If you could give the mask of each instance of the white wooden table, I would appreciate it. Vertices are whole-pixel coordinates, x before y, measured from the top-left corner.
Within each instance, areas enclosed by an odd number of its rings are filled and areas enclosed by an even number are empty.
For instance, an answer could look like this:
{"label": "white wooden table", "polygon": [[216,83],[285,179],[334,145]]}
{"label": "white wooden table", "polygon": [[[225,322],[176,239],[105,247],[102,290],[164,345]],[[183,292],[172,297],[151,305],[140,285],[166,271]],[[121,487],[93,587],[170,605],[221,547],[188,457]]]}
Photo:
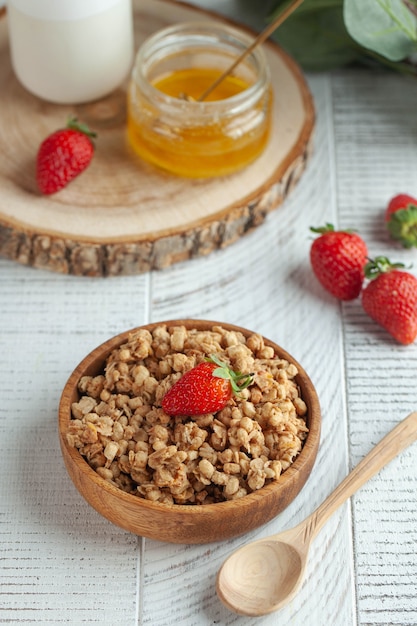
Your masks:
{"label": "white wooden table", "polygon": [[[311,240],[308,226],[331,222],[340,227],[354,227],[365,237],[372,255],[383,254],[415,266],[410,270],[417,274],[417,251],[405,251],[388,239],[381,216],[388,198],[401,191],[417,195],[417,83],[397,75],[359,69],[307,76],[317,109],[314,155],[302,179],[283,206],[272,213],[261,227],[225,250],[154,273],[114,279],[87,279],[48,273],[0,259],[0,624],[87,624],[132,626],[287,625],[296,626],[417,625],[417,444],[406,450],[336,513],[314,543],[304,585],[293,602],[276,614],[256,619],[235,616],[220,604],[214,590],[215,575],[224,558],[243,543],[293,525],[313,510],[348,472],[401,418],[417,408],[417,343],[403,348],[364,315],[359,300],[342,305],[324,292],[311,274],[308,257]],[[80,496],[68,478],[60,454],[57,435],[57,407],[62,387],[73,368],[89,350],[116,333],[143,323],[179,317],[191,317],[229,321],[259,331],[291,352],[304,366],[316,385],[323,411],[322,441],[315,469],[301,493],[286,511],[263,528],[246,536],[223,543],[198,546],[164,544],[127,534],[100,517]],[[210,5],[236,16],[237,2],[215,2]]]}

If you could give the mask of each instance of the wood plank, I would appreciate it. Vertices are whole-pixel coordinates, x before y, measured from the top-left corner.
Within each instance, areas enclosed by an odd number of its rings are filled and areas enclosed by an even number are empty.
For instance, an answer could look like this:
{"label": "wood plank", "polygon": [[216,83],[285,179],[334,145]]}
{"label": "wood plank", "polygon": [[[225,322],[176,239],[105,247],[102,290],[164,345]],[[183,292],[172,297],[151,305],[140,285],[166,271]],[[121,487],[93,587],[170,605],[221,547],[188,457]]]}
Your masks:
{"label": "wood plank", "polygon": [[114,527],[84,503],[68,478],[57,443],[56,425],[59,394],[73,366],[83,357],[88,346],[93,347],[125,325],[145,318],[148,281],[145,276],[136,279],[132,295],[132,278],[118,279],[117,302],[105,282],[95,279],[73,280],[48,272],[32,270],[3,259],[0,264],[1,317],[3,321],[0,336],[0,374],[2,381],[0,412],[0,463],[2,479],[0,483],[0,622],[7,624],[89,624],[123,626],[136,623],[137,572],[140,565],[140,539]]}
{"label": "wood plank", "polygon": [[[285,343],[305,364],[319,392],[324,417],[321,445],[313,473],[305,487],[289,508],[260,530],[229,542],[225,545],[217,544],[199,552],[187,546],[184,551],[147,541],[144,559],[145,588],[151,589],[144,596],[144,624],[151,624],[153,619],[162,626],[171,625],[181,614],[181,623],[187,626],[198,624],[246,624],[248,618],[240,618],[220,607],[215,595],[213,582],[222,557],[246,542],[294,525],[314,509],[347,473],[348,463],[345,412],[340,386],[343,378],[342,332],[339,306],[312,278],[308,260],[309,226],[337,219],[335,196],[331,126],[327,124],[331,103],[330,81],[319,77],[309,77],[318,112],[314,153],[302,180],[279,212],[270,215],[260,230],[237,242],[232,249],[216,253],[201,262],[194,260],[153,275],[154,298],[152,317],[163,320],[169,312],[176,317],[186,314],[211,319],[215,314],[232,323],[246,322],[248,328],[257,328],[266,336]],[[277,614],[263,617],[262,624],[274,626],[278,620],[285,624],[329,624],[343,626],[353,623],[355,612],[353,601],[353,566],[349,509],[348,504],[329,523],[313,547],[305,583],[296,599]],[[173,580],[166,609],[156,601],[168,587],[168,576]],[[199,607],[204,613],[196,618]],[[163,571],[164,562],[168,572]]]}
{"label": "wood plank", "polygon": [[[363,314],[359,301],[341,305],[323,292],[311,274],[307,253],[311,239],[307,227],[330,221],[341,227],[355,226],[365,237],[373,254],[386,253],[416,267],[416,252],[403,250],[389,240],[380,219],[388,196],[401,190],[416,194],[416,84],[396,75],[354,70],[308,77],[318,113],[313,156],[299,184],[278,211],[267,216],[265,223],[230,247],[202,258],[176,264],[162,271],[112,279],[82,278],[37,270],[0,258],[1,327],[0,338],[0,375],[2,383],[0,410],[0,622],[38,625],[72,623],[123,625],[246,626],[255,622],[223,610],[214,593],[214,576],[223,559],[239,544],[299,522],[400,418],[416,407],[417,344],[402,348]],[[142,323],[181,316],[221,319],[259,330],[290,351],[305,366],[317,388],[323,409],[323,437],[316,468],[301,494],[285,512],[267,526],[241,539],[210,546],[180,546],[137,540],[100,518],[75,492],[62,464],[56,432],[57,401],[68,374],[86,353],[109,336]],[[380,473],[332,518],[314,543],[305,583],[293,603],[280,612],[255,621],[263,626],[322,624],[337,626],[413,626],[417,623],[415,535],[417,472],[414,445]]]}
{"label": "wood plank", "polygon": [[[405,250],[388,236],[383,219],[385,206],[391,197],[402,192],[417,196],[417,154],[415,140],[417,129],[416,107],[417,84],[398,75],[363,71],[336,74],[333,81],[335,137],[340,227],[354,227],[366,238],[371,256],[386,255],[394,261],[402,261],[417,277],[416,250]],[[417,624],[415,526],[417,507],[415,495],[417,488],[417,448],[415,443],[357,494],[354,499],[356,566],[359,624],[377,626],[392,624],[411,626]],[[417,408],[417,387],[415,381],[417,362],[417,343],[401,347],[382,329],[376,326],[363,312],[358,301],[343,306],[348,384],[349,427],[352,464],[356,464],[369,449],[402,418]]]}

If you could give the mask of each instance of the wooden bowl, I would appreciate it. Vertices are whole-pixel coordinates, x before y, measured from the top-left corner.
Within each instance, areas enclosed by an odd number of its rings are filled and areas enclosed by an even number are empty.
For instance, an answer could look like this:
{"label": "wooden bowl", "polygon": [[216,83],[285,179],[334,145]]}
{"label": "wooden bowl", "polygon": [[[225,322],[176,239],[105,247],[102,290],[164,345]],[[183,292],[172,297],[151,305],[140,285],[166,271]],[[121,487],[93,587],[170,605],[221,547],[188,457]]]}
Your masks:
{"label": "wooden bowl", "polygon": [[[223,540],[246,533],[266,523],[286,508],[300,492],[312,470],[319,446],[321,423],[321,415],[319,401],[313,384],[303,369],[291,355],[270,340],[264,338],[265,344],[273,347],[278,356],[296,365],[299,373],[295,379],[308,409],[306,420],[309,432],[300,453],[290,467],[284,471],[278,480],[236,500],[203,505],[166,504],[149,501],[123,491],[99,476],[89,465],[77,449],[69,445],[66,435],[71,417],[71,405],[79,399],[78,382],[82,375],[96,375],[103,372],[106,358],[116,348],[128,340],[128,336],[134,328],[112,338],[99,346],[83,359],[70,376],[63,390],[59,406],[59,438],[64,461],[69,475],[79,492],[92,507],[111,522],[132,533],[149,538],[168,542],[186,544],[199,544]],[[253,332],[230,324],[199,320],[170,320],[146,325],[142,327],[151,331],[158,325],[183,325],[190,329],[206,330],[215,325],[231,330],[240,331],[246,338]]]}

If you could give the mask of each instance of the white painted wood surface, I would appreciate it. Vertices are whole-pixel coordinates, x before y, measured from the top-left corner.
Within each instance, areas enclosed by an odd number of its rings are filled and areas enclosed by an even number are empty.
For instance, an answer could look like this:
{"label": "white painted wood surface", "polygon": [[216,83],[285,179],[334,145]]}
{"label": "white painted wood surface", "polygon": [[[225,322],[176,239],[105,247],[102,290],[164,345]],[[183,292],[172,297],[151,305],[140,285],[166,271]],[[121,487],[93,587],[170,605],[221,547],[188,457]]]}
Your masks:
{"label": "white painted wood surface", "polygon": [[[86,624],[134,626],[286,625],[297,626],[415,626],[417,622],[417,445],[413,445],[379,474],[333,517],[314,543],[305,583],[294,601],[278,613],[259,619],[238,617],[221,606],[214,592],[215,573],[225,557],[240,544],[293,525],[313,510],[350,469],[401,418],[417,407],[417,344],[402,348],[365,316],[358,301],[342,305],[323,292],[312,275],[308,262],[309,226],[332,222],[341,227],[355,227],[367,240],[371,255],[383,253],[414,266],[411,271],[417,275],[417,251],[405,251],[389,240],[381,219],[386,201],[400,190],[417,195],[417,83],[393,74],[350,70],[307,77],[317,106],[316,150],[303,178],[286,202],[259,229],[223,251],[158,272],[134,277],[107,279],[76,278],[43,272],[0,259],[0,624]],[[112,526],[85,503],[69,481],[60,456],[57,434],[57,406],[61,390],[72,369],[90,349],[114,334],[139,324],[176,317],[193,317],[228,321],[258,330],[287,349],[303,364],[317,387],[323,410],[322,442],[316,467],[302,492],[285,512],[257,532],[228,542],[202,546],[177,546],[141,539]],[[211,5],[237,15],[237,2],[216,2]]]}

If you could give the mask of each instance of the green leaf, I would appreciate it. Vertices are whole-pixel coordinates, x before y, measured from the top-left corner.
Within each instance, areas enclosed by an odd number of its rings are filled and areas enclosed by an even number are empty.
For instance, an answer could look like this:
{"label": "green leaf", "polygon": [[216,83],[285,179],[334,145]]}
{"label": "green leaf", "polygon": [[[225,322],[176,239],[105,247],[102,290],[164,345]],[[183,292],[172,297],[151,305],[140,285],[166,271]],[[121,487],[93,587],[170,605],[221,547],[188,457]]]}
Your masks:
{"label": "green leaf", "polygon": [[87,125],[78,121],[78,119],[73,117],[69,117],[67,121],[66,127],[73,130],[76,130],[83,133],[89,137],[92,138],[96,138],[97,134],[93,131],[91,131]]}
{"label": "green leaf", "polygon": [[417,16],[417,0],[403,0],[405,5],[409,8],[409,10]]}
{"label": "green leaf", "polygon": [[234,371],[215,354],[212,354],[204,360],[216,364],[218,367],[213,370],[212,375],[218,378],[229,380],[232,388],[233,392],[237,394],[249,386],[253,381],[253,373],[244,374]]}
{"label": "green leaf", "polygon": [[404,264],[400,262],[392,263],[387,257],[383,256],[379,256],[374,259],[369,259],[364,268],[365,277],[371,280],[376,278],[380,275],[396,269],[404,268]]}
{"label": "green leaf", "polygon": [[403,0],[344,0],[344,20],[347,30],[353,39],[363,46],[378,53],[392,61],[399,61],[405,59],[417,50],[417,18]]}
{"label": "green leaf", "polygon": [[310,230],[315,233],[322,234],[330,232],[334,232],[335,229],[334,228],[333,224],[329,223],[326,223],[325,226],[321,227],[310,227]]}
{"label": "green leaf", "polygon": [[[329,9],[337,7],[341,8],[343,5],[343,0],[304,0],[304,2],[298,7],[296,11],[297,15],[300,15],[302,13],[310,13]],[[275,4],[275,8],[271,12],[271,17],[275,17],[277,15],[289,4],[290,0],[279,0]]]}
{"label": "green leaf", "polygon": [[[349,35],[343,22],[343,0],[306,0],[279,28],[273,37],[304,69],[314,71],[331,69],[346,65],[356,60],[363,54],[359,46]],[[280,2],[269,17],[273,18],[285,6],[286,2]]]}
{"label": "green leaf", "polygon": [[401,242],[405,248],[417,247],[417,206],[410,203],[404,208],[398,210],[391,214],[387,226],[388,230],[393,238]]}
{"label": "green leaf", "polygon": [[222,367],[218,367],[213,370],[212,375],[215,377],[221,378],[226,380],[230,380],[230,374],[226,368]]}

